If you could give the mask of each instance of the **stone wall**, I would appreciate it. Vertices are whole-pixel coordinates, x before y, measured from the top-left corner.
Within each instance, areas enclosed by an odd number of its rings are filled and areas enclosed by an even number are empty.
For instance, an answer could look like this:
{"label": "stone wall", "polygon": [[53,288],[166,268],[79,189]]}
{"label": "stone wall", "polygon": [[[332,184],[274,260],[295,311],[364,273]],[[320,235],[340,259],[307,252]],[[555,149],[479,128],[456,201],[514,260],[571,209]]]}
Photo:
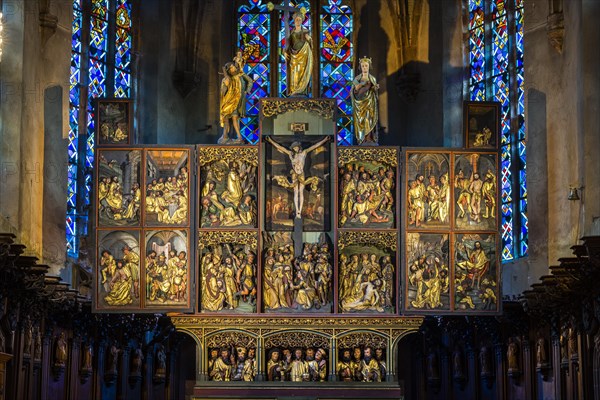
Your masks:
{"label": "stone wall", "polygon": [[[66,139],[68,132],[68,101],[71,34],[72,2],[64,1],[49,2],[45,1],[5,1],[2,6],[4,24],[3,39],[3,56],[0,66],[1,93],[0,104],[0,152],[1,156],[0,187],[0,212],[3,227],[18,233],[19,239],[28,246],[29,251],[51,265],[54,273],[59,273],[65,259],[65,218],[44,218],[44,213],[49,211],[64,216],[66,212]],[[54,102],[59,102],[60,124],[55,118],[47,126],[44,116],[45,103],[51,109]],[[52,135],[53,146],[61,147],[63,152],[56,152],[56,147],[45,149],[44,135]],[[60,249],[52,252],[42,252],[43,248]],[[45,91],[51,87],[60,88],[53,91]]]}

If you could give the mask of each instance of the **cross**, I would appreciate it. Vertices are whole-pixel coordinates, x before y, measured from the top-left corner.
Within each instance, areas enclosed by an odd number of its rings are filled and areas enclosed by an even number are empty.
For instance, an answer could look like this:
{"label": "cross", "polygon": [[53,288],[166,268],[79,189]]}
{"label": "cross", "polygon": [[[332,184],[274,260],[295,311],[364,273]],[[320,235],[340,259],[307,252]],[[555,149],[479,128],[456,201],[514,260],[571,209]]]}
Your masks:
{"label": "cross", "polygon": [[290,18],[290,12],[300,11],[300,9],[298,8],[286,5],[289,3],[289,0],[282,0],[280,5],[275,5],[271,2],[267,3],[267,7],[269,11],[276,10],[283,11],[284,15],[284,23],[285,33],[286,47],[287,45],[287,37],[290,32],[289,22]]}

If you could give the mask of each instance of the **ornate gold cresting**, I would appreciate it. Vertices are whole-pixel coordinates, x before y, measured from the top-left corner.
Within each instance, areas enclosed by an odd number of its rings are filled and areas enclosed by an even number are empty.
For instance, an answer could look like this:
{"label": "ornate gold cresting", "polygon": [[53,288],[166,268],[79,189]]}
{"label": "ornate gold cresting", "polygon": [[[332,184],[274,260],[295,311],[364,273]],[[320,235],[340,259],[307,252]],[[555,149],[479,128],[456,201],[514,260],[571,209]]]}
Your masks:
{"label": "ornate gold cresting", "polygon": [[296,111],[300,110],[318,114],[320,116],[326,119],[330,119],[334,118],[336,106],[334,101],[319,99],[310,99],[293,101],[269,99],[264,99],[261,101],[262,107],[262,117],[267,117],[267,118],[292,111]]}

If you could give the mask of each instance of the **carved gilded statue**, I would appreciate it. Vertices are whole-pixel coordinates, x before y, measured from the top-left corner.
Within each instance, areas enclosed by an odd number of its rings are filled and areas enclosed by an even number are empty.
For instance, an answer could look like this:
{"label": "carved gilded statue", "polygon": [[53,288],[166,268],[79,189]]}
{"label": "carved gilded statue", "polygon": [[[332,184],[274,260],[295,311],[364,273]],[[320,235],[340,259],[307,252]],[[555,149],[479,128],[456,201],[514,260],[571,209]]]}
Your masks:
{"label": "carved gilded statue", "polygon": [[61,332],[56,342],[55,348],[54,367],[65,367],[67,359],[68,351],[68,346],[66,338],[65,332]]}
{"label": "carved gilded statue", "polygon": [[[218,142],[219,144],[234,143],[243,143],[243,139],[241,135],[240,128],[239,119],[245,117],[246,99],[245,95],[250,92],[252,85],[252,81],[247,75],[240,71],[236,63],[230,62],[223,67],[224,77],[221,82],[220,99],[220,124],[223,129],[223,133]],[[231,130],[231,124],[236,135],[235,139],[231,139],[229,134]]]}
{"label": "carved gilded statue", "polygon": [[316,192],[319,178],[314,176],[306,178],[304,173],[306,158],[308,154],[322,146],[329,141],[330,137],[328,136],[304,150],[299,142],[293,142],[289,149],[276,142],[270,137],[266,135],[265,140],[273,145],[276,150],[286,155],[290,158],[292,166],[291,177],[291,183],[289,178],[285,176],[274,176],[273,179],[281,186],[288,189],[292,189],[294,193],[294,211],[298,219],[302,217],[302,213],[304,201],[304,190],[306,186],[310,185],[312,190]]}
{"label": "carved gilded statue", "polygon": [[294,13],[293,17],[294,27],[286,39],[286,47],[283,52],[287,62],[287,90],[288,96],[301,95],[307,95],[311,78],[313,65],[312,40],[309,31],[302,26],[305,16],[305,11],[303,7],[299,12]]}
{"label": "carved gilded statue", "polygon": [[269,356],[269,360],[267,364],[267,381],[282,381],[286,379],[283,373],[283,363],[280,358],[280,353],[279,349],[275,348],[270,351]]}
{"label": "carved gilded statue", "polygon": [[312,311],[328,312],[332,304],[332,286],[333,268],[328,243],[304,243],[302,254],[295,258],[292,243],[284,243],[285,238],[281,236],[272,238],[265,236],[267,241],[263,265],[263,302],[266,312],[276,312],[289,311],[293,312]]}
{"label": "carved gilded statue", "polygon": [[353,114],[356,139],[359,145],[368,143],[377,144],[377,139],[376,128],[378,120],[378,98],[377,100],[379,86],[374,76],[370,74],[370,69],[372,62],[370,58],[365,57],[360,60],[360,65],[361,73],[354,78],[352,85],[351,96],[353,108]]}

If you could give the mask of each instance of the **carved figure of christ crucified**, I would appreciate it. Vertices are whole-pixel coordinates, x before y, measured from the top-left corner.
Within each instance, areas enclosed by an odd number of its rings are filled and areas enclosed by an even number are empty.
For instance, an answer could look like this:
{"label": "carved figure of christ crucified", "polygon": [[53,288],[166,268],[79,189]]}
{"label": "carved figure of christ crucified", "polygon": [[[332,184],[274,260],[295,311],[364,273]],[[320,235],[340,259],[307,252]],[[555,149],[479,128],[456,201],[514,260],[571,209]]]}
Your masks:
{"label": "carved figure of christ crucified", "polygon": [[303,150],[300,142],[293,142],[289,149],[276,142],[267,135],[264,139],[273,145],[276,150],[283,154],[287,155],[290,159],[292,164],[291,177],[279,175],[274,176],[273,179],[281,186],[287,189],[292,189],[294,193],[294,201],[295,215],[297,219],[301,218],[304,199],[304,190],[307,185],[310,185],[312,191],[317,191],[320,178],[315,176],[305,177],[304,172],[306,158],[309,153],[320,147],[330,140],[329,136]]}

